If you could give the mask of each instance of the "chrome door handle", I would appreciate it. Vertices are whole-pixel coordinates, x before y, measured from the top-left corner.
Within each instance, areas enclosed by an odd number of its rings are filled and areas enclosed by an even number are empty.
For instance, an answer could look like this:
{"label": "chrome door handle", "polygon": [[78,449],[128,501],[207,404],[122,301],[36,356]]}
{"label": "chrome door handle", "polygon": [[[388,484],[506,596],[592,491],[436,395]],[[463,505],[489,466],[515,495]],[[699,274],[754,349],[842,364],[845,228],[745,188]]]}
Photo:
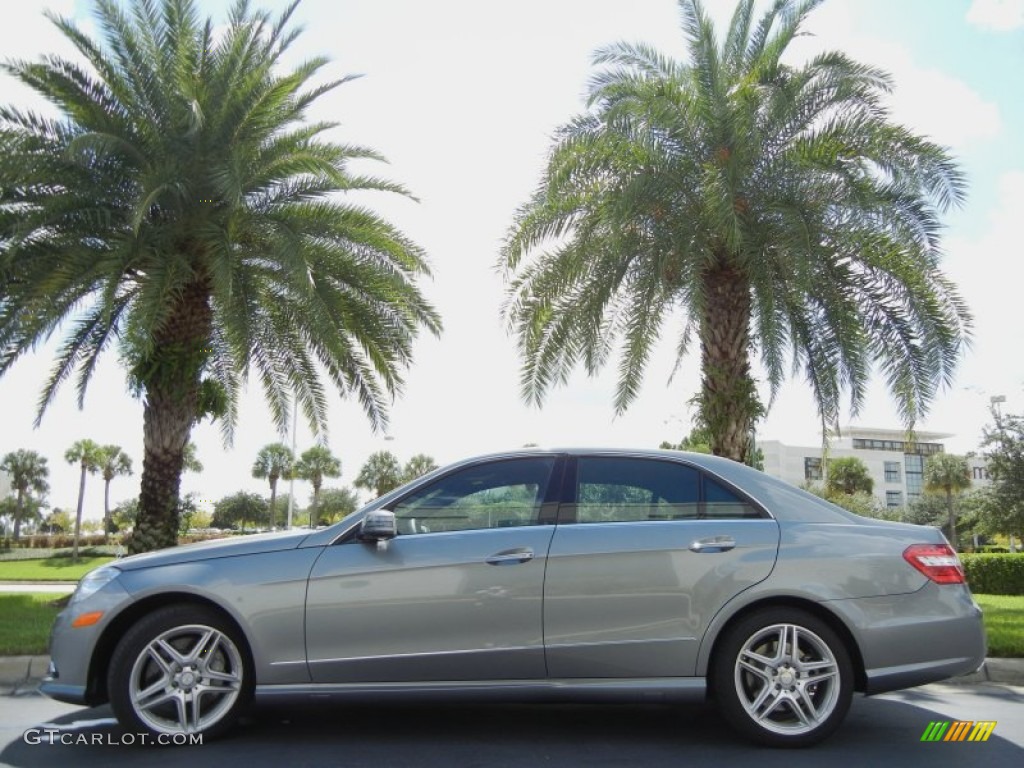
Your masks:
{"label": "chrome door handle", "polygon": [[696,553],[718,553],[727,551],[732,549],[736,546],[736,542],[733,537],[726,535],[709,537],[693,541],[688,549]]}
{"label": "chrome door handle", "polygon": [[486,563],[493,565],[511,565],[524,563],[533,559],[534,553],[532,549],[526,548],[518,548],[499,552],[487,558]]}

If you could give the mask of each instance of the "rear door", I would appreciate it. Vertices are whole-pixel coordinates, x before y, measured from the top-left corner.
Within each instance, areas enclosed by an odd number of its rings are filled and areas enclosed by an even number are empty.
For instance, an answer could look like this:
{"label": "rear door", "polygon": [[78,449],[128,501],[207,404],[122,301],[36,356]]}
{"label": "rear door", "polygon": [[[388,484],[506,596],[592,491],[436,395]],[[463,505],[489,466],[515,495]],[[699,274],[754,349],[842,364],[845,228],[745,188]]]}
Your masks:
{"label": "rear door", "polygon": [[545,644],[548,675],[555,678],[693,676],[699,643],[711,619],[730,598],[770,575],[777,554],[779,538],[778,524],[736,491],[692,466],[666,459],[591,455],[569,461],[566,496],[549,552],[544,605]]}

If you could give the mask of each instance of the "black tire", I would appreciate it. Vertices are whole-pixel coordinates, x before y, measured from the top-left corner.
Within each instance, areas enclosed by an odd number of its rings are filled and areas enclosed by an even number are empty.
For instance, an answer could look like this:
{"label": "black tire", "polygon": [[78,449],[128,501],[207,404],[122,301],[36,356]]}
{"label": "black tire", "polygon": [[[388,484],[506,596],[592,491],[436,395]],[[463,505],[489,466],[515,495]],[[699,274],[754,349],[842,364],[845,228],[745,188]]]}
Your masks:
{"label": "black tire", "polygon": [[854,682],[854,674],[849,652],[839,635],[823,621],[808,612],[793,608],[775,607],[756,611],[742,618],[723,635],[716,646],[711,667],[711,684],[718,707],[728,722],[745,737],[760,744],[776,747],[804,747],[818,743],[830,735],[840,726],[850,706]]}
{"label": "black tire", "polygon": [[120,723],[127,729],[157,736],[161,743],[188,743],[177,734],[203,734],[204,739],[221,734],[231,726],[251,700],[255,683],[253,666],[248,648],[235,626],[216,610],[203,606],[180,604],[165,607],[143,617],[124,634],[112,655],[108,672],[108,690],[112,707]]}

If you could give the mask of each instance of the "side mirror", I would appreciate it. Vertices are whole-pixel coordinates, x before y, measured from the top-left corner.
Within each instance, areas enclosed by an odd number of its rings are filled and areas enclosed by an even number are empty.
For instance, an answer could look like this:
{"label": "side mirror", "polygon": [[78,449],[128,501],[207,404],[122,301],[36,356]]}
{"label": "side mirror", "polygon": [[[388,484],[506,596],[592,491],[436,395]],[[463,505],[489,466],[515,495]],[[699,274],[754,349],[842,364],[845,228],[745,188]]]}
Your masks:
{"label": "side mirror", "polygon": [[358,537],[363,542],[376,542],[380,550],[386,548],[387,542],[397,536],[397,525],[394,513],[386,510],[374,510],[367,513],[360,526]]}

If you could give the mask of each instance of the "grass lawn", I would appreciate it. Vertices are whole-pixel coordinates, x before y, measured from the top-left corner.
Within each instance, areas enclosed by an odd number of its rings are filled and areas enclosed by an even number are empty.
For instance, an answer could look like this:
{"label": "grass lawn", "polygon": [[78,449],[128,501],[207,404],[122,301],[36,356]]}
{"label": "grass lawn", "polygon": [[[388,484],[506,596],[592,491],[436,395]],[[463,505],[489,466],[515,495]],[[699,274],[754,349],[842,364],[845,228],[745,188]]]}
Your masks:
{"label": "grass lawn", "polygon": [[1024,657],[1024,596],[982,595],[974,595],[984,612],[984,621],[988,638],[988,655],[992,657]]}
{"label": "grass lawn", "polygon": [[0,656],[45,653],[50,629],[56,615],[62,610],[62,606],[55,603],[66,601],[66,596],[52,593],[0,593],[0,616],[4,617],[0,625]]}
{"label": "grass lawn", "polygon": [[70,557],[51,557],[43,559],[0,561],[0,581],[66,581],[77,582],[86,572],[115,559],[111,557],[82,557],[77,564]]}
{"label": "grass lawn", "polygon": [[[0,648],[0,655],[45,654],[51,624],[68,596],[40,593],[0,593]],[[984,611],[984,621],[988,637],[988,656],[993,657],[1024,657],[1024,596],[974,595]],[[98,565],[104,558],[96,558]]]}

